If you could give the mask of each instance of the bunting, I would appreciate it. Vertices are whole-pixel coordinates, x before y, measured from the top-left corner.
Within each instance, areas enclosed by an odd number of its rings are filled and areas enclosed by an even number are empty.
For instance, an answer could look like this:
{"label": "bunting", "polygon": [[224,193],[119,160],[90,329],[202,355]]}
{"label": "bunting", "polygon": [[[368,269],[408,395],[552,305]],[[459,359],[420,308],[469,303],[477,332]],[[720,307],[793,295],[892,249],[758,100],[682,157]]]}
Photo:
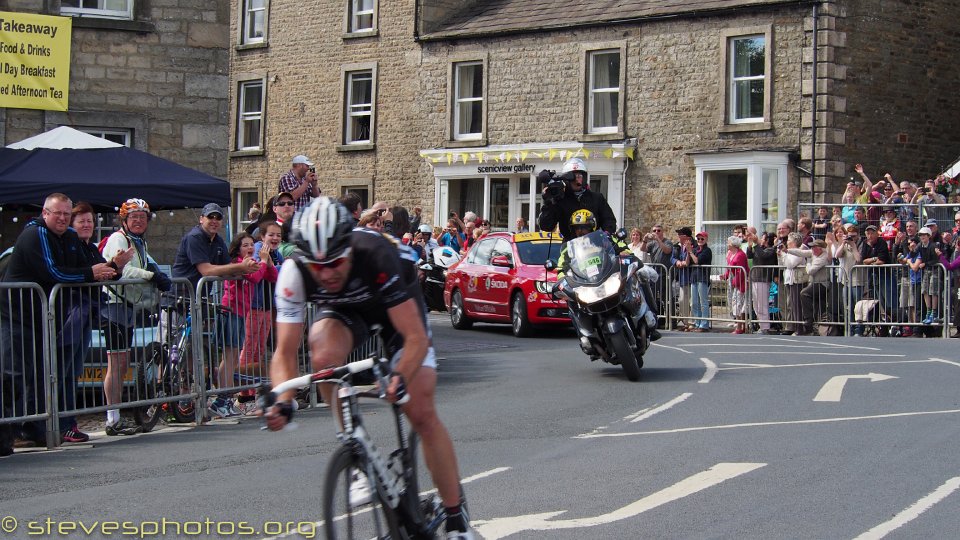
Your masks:
{"label": "bunting", "polygon": [[611,159],[625,157],[630,160],[635,160],[636,149],[632,147],[621,149],[608,148],[604,150],[581,148],[575,150],[549,148],[542,151],[524,150],[506,151],[495,154],[483,152],[470,153],[455,151],[436,153],[420,152],[420,156],[430,165],[445,162],[449,165],[460,163],[466,164],[475,163],[507,163],[513,161],[520,163],[526,161],[528,158],[565,161],[574,157],[582,157],[589,160],[591,155],[598,154],[607,159]]}

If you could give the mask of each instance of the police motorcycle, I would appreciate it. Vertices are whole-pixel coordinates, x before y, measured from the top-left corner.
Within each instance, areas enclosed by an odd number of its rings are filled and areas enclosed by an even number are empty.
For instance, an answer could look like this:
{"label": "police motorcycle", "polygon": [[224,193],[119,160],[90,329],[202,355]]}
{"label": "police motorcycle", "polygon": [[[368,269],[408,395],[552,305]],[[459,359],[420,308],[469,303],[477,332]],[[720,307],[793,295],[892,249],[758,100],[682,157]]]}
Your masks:
{"label": "police motorcycle", "polygon": [[[645,301],[641,288],[643,280],[656,280],[656,272],[631,255],[621,258],[615,245],[607,233],[599,230],[568,241],[566,248],[569,259],[569,269],[554,289],[555,295],[567,300],[572,321],[577,332],[581,348],[593,360],[600,359],[614,365],[620,365],[630,381],[637,381],[640,377],[640,369],[643,365],[643,357],[650,343],[650,330],[656,328],[656,318]],[[626,236],[622,229],[616,234]]]}
{"label": "police motorcycle", "polygon": [[443,295],[445,286],[446,274],[449,268],[461,260],[459,254],[449,246],[443,246],[433,249],[432,253],[426,255],[426,260],[420,260],[417,266],[420,272],[422,293],[428,310],[439,311],[446,311]]}

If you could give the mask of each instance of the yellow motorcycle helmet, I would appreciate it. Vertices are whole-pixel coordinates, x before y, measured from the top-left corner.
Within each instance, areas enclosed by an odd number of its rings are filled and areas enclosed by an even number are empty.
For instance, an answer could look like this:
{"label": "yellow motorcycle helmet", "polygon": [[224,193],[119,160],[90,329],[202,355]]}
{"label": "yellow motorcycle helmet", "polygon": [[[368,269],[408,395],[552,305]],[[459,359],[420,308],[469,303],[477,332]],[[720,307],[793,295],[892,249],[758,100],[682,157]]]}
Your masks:
{"label": "yellow motorcycle helmet", "polygon": [[575,234],[580,231],[584,231],[587,233],[595,231],[597,227],[596,219],[594,215],[591,211],[585,209],[581,209],[574,212],[571,217],[570,224],[570,228],[576,237],[580,235]]}

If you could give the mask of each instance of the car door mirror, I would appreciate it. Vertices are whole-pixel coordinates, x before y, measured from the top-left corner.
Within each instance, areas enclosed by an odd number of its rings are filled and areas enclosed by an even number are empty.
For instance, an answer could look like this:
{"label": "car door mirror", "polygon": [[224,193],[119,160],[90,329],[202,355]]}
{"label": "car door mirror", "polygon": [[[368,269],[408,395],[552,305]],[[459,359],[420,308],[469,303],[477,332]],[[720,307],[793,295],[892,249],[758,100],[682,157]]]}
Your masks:
{"label": "car door mirror", "polygon": [[513,264],[507,256],[500,255],[492,257],[491,262],[492,266],[499,267],[503,267],[512,268]]}
{"label": "car door mirror", "polygon": [[555,261],[554,261],[550,259],[546,260],[544,264],[544,268],[548,271],[552,271],[552,270],[556,269],[556,265]]}

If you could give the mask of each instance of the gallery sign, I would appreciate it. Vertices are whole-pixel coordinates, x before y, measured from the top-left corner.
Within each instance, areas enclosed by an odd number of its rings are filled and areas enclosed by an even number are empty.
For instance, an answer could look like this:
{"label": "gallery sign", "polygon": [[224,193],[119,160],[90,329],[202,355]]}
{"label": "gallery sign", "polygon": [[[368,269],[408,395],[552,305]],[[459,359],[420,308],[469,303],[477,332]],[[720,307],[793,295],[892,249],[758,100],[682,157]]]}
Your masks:
{"label": "gallery sign", "polygon": [[0,107],[66,111],[68,107],[70,72],[72,17],[40,15],[27,13],[0,12]]}

